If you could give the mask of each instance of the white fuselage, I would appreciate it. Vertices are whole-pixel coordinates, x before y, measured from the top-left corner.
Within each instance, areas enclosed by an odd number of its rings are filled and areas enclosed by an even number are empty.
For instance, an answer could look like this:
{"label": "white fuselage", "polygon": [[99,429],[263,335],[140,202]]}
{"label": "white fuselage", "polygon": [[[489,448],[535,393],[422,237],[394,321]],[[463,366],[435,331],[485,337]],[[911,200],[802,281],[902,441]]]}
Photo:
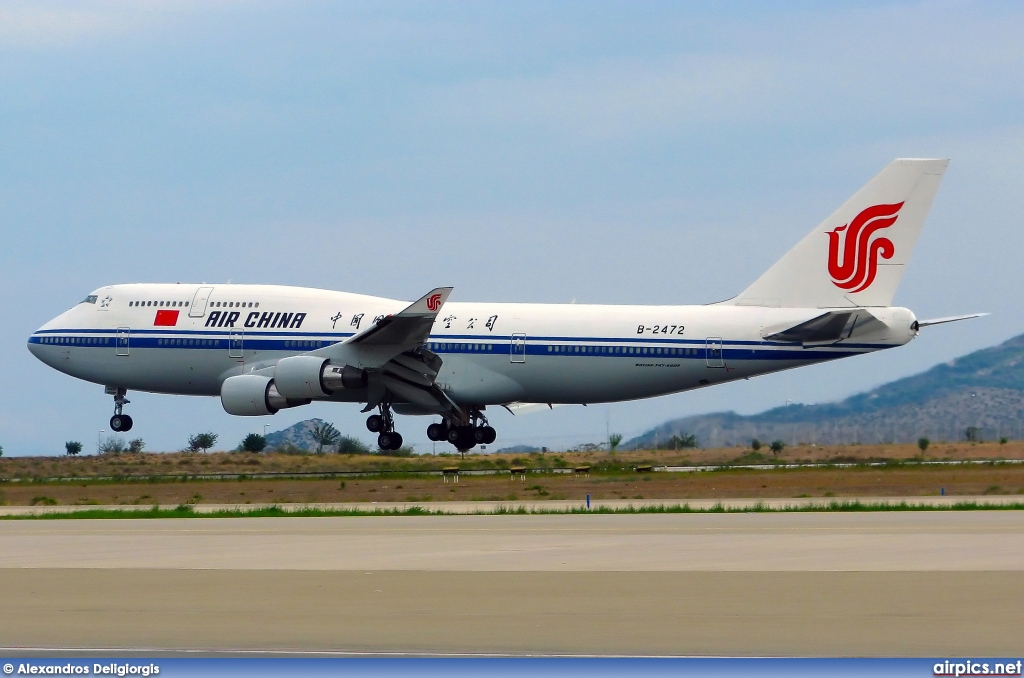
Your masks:
{"label": "white fuselage", "polygon": [[[820,314],[823,309],[722,305],[680,306],[618,306],[449,302],[440,309],[426,347],[444,360],[436,382],[457,404],[477,407],[518,402],[551,403],[593,403],[637,399],[682,391],[905,344],[915,335],[913,314],[902,308],[872,308],[878,330],[824,347],[764,340],[765,328],[799,323]],[[400,312],[407,302],[319,289],[257,285],[129,284],[101,288],[83,302],[45,324],[29,338],[29,350],[44,363],[71,376],[112,387],[161,393],[217,396],[226,378],[271,367],[281,358],[307,353],[345,340],[384,316]],[[330,396],[330,400],[365,401],[365,393],[355,389]]]}

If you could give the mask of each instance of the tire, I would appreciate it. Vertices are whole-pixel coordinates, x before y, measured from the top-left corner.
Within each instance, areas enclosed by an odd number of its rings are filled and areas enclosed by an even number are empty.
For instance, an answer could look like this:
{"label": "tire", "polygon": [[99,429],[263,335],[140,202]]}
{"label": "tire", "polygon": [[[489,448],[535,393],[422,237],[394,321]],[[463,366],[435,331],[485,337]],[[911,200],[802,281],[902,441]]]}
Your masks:
{"label": "tire", "polygon": [[383,417],[375,414],[368,417],[366,421],[366,427],[371,432],[379,432],[383,430],[384,426]]}
{"label": "tire", "polygon": [[460,432],[462,427],[450,427],[446,433],[446,437],[447,441],[453,444],[458,445],[460,437]]}
{"label": "tire", "polygon": [[432,441],[439,441],[446,440],[446,426],[442,423],[432,423],[427,428],[427,436]]}
{"label": "tire", "polygon": [[124,421],[125,417],[122,415],[115,415],[111,417],[109,423],[110,429],[115,432],[120,432],[126,429],[124,427],[126,422]]}
{"label": "tire", "polygon": [[390,450],[392,443],[392,437],[394,434],[386,432],[382,432],[378,437],[378,447],[382,450]]}
{"label": "tire", "polygon": [[482,429],[486,437],[481,441],[485,444],[492,444],[496,439],[496,430],[492,427],[486,426]]}
{"label": "tire", "polygon": [[476,444],[474,436],[474,428],[469,426],[460,426],[456,428],[457,434],[457,439],[455,443],[458,449],[463,450],[468,450],[473,448]]}
{"label": "tire", "polygon": [[400,434],[396,432],[391,432],[391,445],[390,450],[396,450],[400,449],[403,443],[403,438]]}
{"label": "tire", "polygon": [[483,427],[474,427],[472,430],[472,438],[475,443],[486,443],[486,434]]}
{"label": "tire", "polygon": [[133,421],[132,417],[127,415],[122,416],[123,421],[123,425],[122,432],[126,432],[131,430],[133,426]]}

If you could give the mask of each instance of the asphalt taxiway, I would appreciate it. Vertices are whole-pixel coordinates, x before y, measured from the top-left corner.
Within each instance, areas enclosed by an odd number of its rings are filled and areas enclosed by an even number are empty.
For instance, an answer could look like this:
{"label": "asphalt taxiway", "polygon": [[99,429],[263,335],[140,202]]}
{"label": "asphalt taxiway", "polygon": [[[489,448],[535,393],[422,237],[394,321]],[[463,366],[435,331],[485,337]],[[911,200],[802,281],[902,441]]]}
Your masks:
{"label": "asphalt taxiway", "polygon": [[0,521],[0,639],[10,652],[72,652],[75,648],[151,652],[405,652],[435,654],[898,655],[998,655],[1019,651],[1019,621],[1024,599],[1024,511],[688,514],[178,519]]}

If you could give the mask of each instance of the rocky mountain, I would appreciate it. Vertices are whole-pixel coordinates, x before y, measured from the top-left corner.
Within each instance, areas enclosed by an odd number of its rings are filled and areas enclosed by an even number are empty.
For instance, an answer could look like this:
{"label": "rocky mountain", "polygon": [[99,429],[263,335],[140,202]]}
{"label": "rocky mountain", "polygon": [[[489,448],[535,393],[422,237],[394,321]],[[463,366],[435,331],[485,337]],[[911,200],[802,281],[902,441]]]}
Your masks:
{"label": "rocky mountain", "polygon": [[789,405],[748,416],[727,412],[691,416],[669,421],[625,443],[624,449],[654,447],[671,439],[672,435],[695,434],[701,447],[716,447],[748,444],[754,437],[763,441],[782,440],[788,444],[807,443],[830,444],[847,443],[911,442],[922,436],[935,440],[964,440],[970,427],[973,435],[989,440],[1005,437],[1015,439],[1024,438],[1024,334],[996,346],[975,352],[915,375],[895,381],[838,402],[813,405]]}
{"label": "rocky mountain", "polygon": [[325,422],[318,418],[299,422],[283,430],[269,433],[266,437],[266,450],[297,448],[308,451],[316,451],[317,444],[312,435],[313,428]]}

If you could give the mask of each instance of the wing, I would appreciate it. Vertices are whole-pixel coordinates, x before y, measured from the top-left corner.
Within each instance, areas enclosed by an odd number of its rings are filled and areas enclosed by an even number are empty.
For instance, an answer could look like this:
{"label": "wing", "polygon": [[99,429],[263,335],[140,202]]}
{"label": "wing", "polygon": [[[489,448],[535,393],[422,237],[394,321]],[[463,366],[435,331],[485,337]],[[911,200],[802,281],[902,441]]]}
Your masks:
{"label": "wing", "polygon": [[431,412],[446,413],[458,407],[436,384],[435,380],[442,364],[441,358],[424,347],[437,316],[453,288],[443,287],[434,289],[400,312],[386,317],[345,341],[311,352],[316,355],[329,358],[334,364],[355,366],[367,370],[368,403],[364,411],[368,411],[383,402],[406,402]]}

